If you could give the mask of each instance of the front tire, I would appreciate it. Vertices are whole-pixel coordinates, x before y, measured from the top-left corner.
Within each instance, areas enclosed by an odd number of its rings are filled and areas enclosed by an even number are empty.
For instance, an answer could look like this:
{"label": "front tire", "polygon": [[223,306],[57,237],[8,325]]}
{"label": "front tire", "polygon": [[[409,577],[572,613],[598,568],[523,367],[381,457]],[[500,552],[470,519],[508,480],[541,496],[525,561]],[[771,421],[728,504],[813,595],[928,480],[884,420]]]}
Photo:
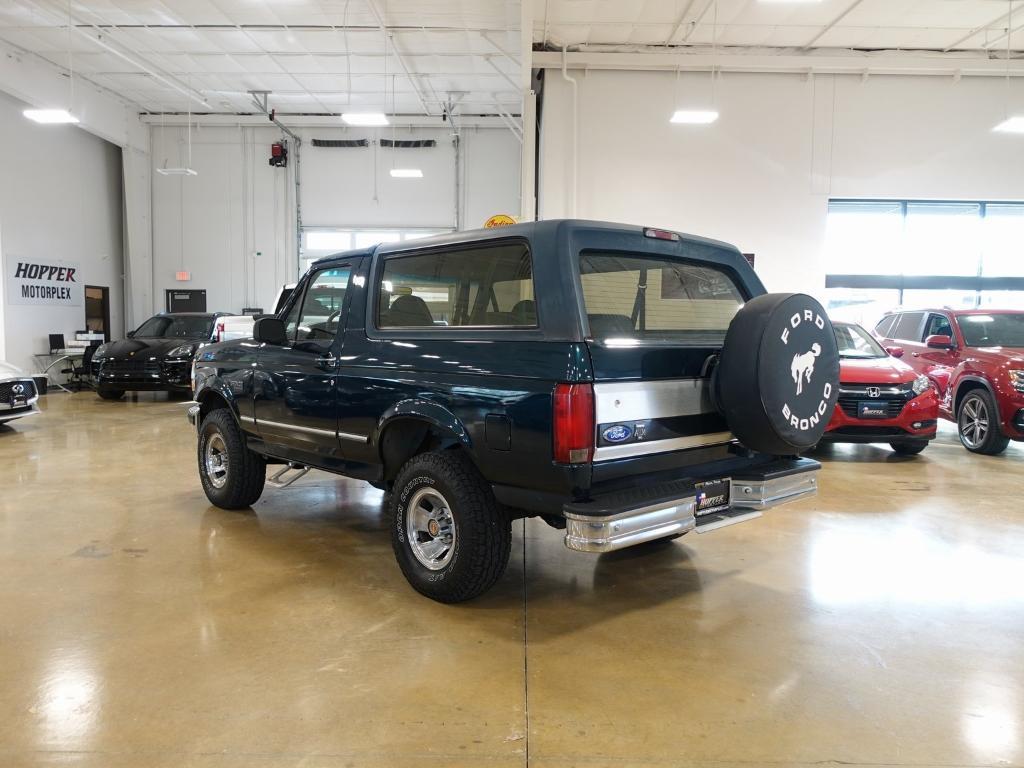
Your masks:
{"label": "front tire", "polygon": [[455,603],[469,600],[487,591],[500,579],[508,563],[511,545],[511,524],[507,515],[496,501],[490,488],[469,459],[456,450],[420,454],[409,460],[398,473],[389,504],[393,547],[398,564],[411,586],[423,595],[443,603]]}
{"label": "front tire", "polygon": [[99,397],[105,400],[120,400],[126,392],[124,390],[105,387],[98,387],[96,391]]}
{"label": "front tire", "polygon": [[998,408],[991,394],[986,389],[974,389],[961,402],[957,417],[958,432],[961,443],[971,452],[986,455],[998,455],[1008,447],[1009,439],[1000,431]]}
{"label": "front tire", "polygon": [[929,441],[923,440],[918,441],[898,442],[890,443],[890,447],[896,454],[908,456],[917,455],[921,453],[928,445]]}
{"label": "front tire", "polygon": [[210,502],[220,508],[234,510],[250,507],[260,498],[264,487],[266,475],[266,459],[247,448],[244,435],[230,412],[224,408],[219,408],[208,413],[201,423],[198,444],[198,459],[199,473],[203,488]]}

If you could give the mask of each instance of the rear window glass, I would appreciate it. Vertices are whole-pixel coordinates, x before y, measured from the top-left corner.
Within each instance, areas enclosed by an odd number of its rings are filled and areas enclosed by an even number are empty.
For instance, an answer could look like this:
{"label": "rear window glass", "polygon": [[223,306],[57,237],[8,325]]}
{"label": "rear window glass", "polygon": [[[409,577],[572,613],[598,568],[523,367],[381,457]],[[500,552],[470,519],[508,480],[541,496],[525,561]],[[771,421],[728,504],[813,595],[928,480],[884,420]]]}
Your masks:
{"label": "rear window glass", "polygon": [[538,325],[530,253],[524,242],[393,257],[385,260],[380,282],[377,306],[377,323],[379,328],[399,328],[420,327],[441,329],[455,327],[530,327]]}
{"label": "rear window glass", "polygon": [[744,302],[741,292],[725,271],[716,267],[660,258],[585,251],[580,258],[580,271],[584,303],[592,337],[596,339],[657,339],[721,343],[732,319]]}

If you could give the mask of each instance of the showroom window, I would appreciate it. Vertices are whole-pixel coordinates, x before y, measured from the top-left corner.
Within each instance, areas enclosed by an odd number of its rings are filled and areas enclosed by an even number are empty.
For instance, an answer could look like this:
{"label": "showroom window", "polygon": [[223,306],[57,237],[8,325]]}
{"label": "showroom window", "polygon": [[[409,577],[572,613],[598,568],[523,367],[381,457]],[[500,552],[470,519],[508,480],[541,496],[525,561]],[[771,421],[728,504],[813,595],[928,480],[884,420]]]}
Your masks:
{"label": "showroom window", "polygon": [[834,200],[829,203],[825,245],[827,307],[832,317],[873,327],[884,313],[896,307],[1024,308],[1024,203],[965,201],[906,201]]}
{"label": "showroom window", "polygon": [[303,229],[303,249],[300,275],[304,273],[313,261],[337,253],[353,249],[364,248],[380,243],[403,242],[451,232],[451,228],[335,228],[319,227]]}
{"label": "showroom window", "polygon": [[407,327],[536,327],[537,319],[530,253],[525,243],[505,243],[501,244],[386,258],[378,288],[377,321],[380,328]]}

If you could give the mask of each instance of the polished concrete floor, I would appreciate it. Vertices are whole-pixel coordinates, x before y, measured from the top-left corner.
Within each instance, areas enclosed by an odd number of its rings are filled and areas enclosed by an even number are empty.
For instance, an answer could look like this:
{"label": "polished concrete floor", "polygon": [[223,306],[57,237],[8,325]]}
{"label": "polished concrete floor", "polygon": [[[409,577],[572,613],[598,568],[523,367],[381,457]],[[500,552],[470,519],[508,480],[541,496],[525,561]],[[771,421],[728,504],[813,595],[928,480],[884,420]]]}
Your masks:
{"label": "polished concrete floor", "polygon": [[511,566],[496,590],[471,604],[443,607],[409,589],[392,559],[379,491],[314,472],[290,490],[268,490],[253,512],[233,513],[210,507],[199,487],[183,402],[149,394],[112,404],[87,393],[48,395],[41,415],[0,430],[0,766],[196,767],[471,766],[801,766],[822,765],[995,766],[1024,764],[1024,450],[1017,445],[997,459],[968,455],[948,431],[919,458],[900,461],[880,447],[840,447],[825,453],[820,495],[722,531],[600,557],[565,551],[559,533],[536,521],[516,524]]}

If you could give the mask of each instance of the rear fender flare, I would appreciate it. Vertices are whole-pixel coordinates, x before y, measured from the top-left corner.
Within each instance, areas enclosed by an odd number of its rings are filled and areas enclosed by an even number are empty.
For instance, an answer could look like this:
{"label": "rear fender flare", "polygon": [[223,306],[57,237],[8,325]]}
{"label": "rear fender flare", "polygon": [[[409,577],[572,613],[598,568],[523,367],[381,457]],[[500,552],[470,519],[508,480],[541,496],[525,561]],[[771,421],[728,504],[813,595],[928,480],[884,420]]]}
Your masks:
{"label": "rear fender flare", "polygon": [[371,442],[379,452],[381,438],[388,427],[397,420],[408,419],[420,420],[427,423],[471,452],[472,448],[472,440],[463,422],[453,413],[445,407],[434,402],[418,398],[400,401],[392,406],[381,416],[371,437]]}

